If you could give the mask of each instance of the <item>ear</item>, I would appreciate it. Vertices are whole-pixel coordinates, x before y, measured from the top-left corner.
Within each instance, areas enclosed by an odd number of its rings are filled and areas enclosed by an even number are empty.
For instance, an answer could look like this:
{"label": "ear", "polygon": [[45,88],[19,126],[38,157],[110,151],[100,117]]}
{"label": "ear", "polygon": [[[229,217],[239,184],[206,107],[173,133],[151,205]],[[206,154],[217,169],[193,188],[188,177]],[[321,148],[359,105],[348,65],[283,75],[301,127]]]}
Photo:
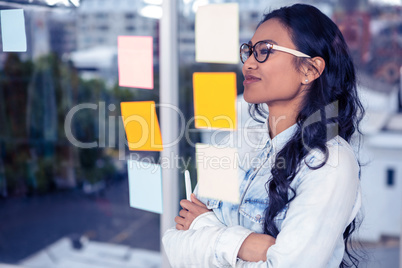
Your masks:
{"label": "ear", "polygon": [[323,58],[317,56],[313,58],[308,60],[308,61],[303,68],[303,71],[304,75],[302,78],[302,84],[309,84],[319,77],[320,77],[325,68],[325,62]]}

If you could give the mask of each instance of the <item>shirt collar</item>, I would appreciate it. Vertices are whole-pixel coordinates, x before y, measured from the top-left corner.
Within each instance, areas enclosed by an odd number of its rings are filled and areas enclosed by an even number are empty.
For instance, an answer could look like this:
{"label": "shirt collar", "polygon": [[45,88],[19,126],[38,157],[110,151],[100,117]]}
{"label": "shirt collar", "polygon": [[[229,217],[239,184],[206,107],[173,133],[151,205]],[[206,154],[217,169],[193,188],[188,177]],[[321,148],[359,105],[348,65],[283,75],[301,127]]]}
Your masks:
{"label": "shirt collar", "polygon": [[264,137],[266,140],[266,144],[267,148],[271,148],[272,145],[273,149],[273,150],[275,154],[281,150],[294,134],[297,128],[297,123],[294,124],[274,137],[275,138],[271,139],[269,134],[269,130],[268,117],[264,123],[264,128],[266,131]]}

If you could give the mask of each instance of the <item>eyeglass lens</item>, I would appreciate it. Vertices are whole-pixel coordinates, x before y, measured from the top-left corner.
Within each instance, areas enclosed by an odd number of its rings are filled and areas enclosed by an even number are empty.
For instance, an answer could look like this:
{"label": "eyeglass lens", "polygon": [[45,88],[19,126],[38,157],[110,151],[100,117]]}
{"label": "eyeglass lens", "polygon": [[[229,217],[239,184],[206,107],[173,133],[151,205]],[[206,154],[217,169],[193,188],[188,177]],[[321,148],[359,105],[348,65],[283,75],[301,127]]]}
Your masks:
{"label": "eyeglass lens", "polygon": [[242,44],[240,50],[240,57],[242,62],[244,63],[251,55],[251,50],[252,48],[253,52],[255,58],[258,62],[262,63],[267,60],[268,57],[272,48],[272,47],[269,43],[265,42],[258,42],[254,45],[253,49],[250,45],[246,44]]}
{"label": "eyeglass lens", "polygon": [[240,56],[242,63],[246,63],[245,62],[249,57],[251,53],[251,49],[249,45],[247,44],[242,44],[240,48]]}

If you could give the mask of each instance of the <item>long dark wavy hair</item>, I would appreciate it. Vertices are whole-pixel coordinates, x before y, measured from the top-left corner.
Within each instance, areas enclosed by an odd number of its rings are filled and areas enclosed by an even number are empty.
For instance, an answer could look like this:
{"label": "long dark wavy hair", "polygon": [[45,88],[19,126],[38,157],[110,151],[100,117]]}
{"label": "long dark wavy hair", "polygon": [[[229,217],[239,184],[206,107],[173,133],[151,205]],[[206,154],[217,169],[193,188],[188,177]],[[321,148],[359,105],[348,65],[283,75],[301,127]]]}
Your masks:
{"label": "long dark wavy hair", "polygon": [[[259,25],[270,19],[276,19],[288,30],[296,49],[312,57],[320,56],[325,60],[326,66],[320,77],[313,81],[306,94],[297,117],[297,130],[286,145],[276,156],[275,162],[272,168],[272,176],[265,185],[270,199],[270,204],[265,213],[264,232],[276,238],[279,232],[274,219],[285,206],[294,199],[296,192],[290,185],[298,171],[299,166],[311,149],[318,149],[326,156],[324,161],[318,166],[308,166],[312,169],[321,168],[326,162],[328,158],[328,150],[326,146],[326,142],[337,135],[350,142],[353,134],[357,131],[361,134],[359,128],[359,124],[364,114],[364,109],[358,97],[356,85],[355,69],[345,41],[340,31],[333,21],[313,6],[302,4],[296,4],[289,7],[284,7],[273,11],[265,15]],[[347,267],[358,266],[359,262],[358,258],[352,254],[348,241],[357,224],[356,218],[347,227],[343,234],[346,255],[339,267]],[[264,115],[264,108],[259,104],[251,104],[250,113],[256,121]],[[295,67],[300,69],[303,64],[310,64],[308,59],[295,57]],[[286,165],[280,164],[281,160],[286,159]]]}

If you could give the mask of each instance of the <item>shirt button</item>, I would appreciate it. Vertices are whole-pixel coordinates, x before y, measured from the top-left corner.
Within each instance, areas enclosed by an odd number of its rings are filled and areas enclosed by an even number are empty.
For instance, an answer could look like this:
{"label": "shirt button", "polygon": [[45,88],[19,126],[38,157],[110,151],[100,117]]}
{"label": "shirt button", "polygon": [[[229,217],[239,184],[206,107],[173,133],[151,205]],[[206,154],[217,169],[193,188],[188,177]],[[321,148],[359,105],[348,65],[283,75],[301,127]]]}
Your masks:
{"label": "shirt button", "polygon": [[258,213],[255,217],[255,219],[259,221],[261,219],[261,215],[259,214]]}

